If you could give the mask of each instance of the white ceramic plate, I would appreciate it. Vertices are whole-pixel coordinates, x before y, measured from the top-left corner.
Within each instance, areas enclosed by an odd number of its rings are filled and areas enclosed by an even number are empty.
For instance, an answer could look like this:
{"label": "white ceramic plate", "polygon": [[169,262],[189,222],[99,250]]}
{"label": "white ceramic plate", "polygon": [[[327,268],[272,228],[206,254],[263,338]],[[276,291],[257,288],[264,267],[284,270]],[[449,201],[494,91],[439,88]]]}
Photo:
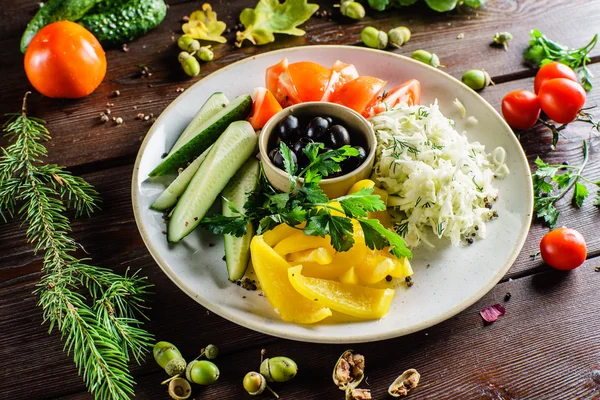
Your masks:
{"label": "white ceramic plate", "polygon": [[[373,341],[401,336],[429,327],[453,316],[471,305],[484,295],[503,277],[519,254],[528,232],[531,220],[533,198],[530,172],[526,158],[513,133],[498,113],[477,94],[449,75],[411,59],[390,53],[362,48],[339,46],[312,46],[280,50],[251,57],[232,64],[206,77],[185,91],[161,114],[148,133],[140,149],[135,165],[132,184],[132,198],[136,222],[144,242],[157,263],[179,288],[206,308],[235,323],[270,335],[302,341],[326,343],[348,343]],[[457,248],[440,241],[435,249],[421,248],[416,251],[413,263],[415,284],[411,289],[398,288],[388,315],[381,320],[344,322],[332,318],[325,323],[309,326],[296,325],[281,321],[265,298],[230,283],[227,279],[222,241],[199,229],[176,245],[167,244],[161,213],[150,210],[149,206],[165,187],[147,180],[148,174],[160,161],[163,153],[167,152],[199,108],[213,92],[222,91],[231,99],[240,94],[249,93],[257,86],[264,86],[265,69],[285,57],[291,62],[313,61],[329,67],[338,59],[355,65],[361,75],[371,75],[388,81],[388,86],[392,87],[410,78],[417,78],[422,83],[422,104],[429,104],[438,99],[442,113],[455,120],[459,131],[466,130],[469,140],[482,142],[489,151],[498,146],[504,147],[508,155],[507,164],[511,171],[508,177],[496,183],[499,188],[499,199],[495,207],[501,216],[489,224],[488,237],[470,246]],[[470,128],[452,103],[456,97],[480,123]]]}

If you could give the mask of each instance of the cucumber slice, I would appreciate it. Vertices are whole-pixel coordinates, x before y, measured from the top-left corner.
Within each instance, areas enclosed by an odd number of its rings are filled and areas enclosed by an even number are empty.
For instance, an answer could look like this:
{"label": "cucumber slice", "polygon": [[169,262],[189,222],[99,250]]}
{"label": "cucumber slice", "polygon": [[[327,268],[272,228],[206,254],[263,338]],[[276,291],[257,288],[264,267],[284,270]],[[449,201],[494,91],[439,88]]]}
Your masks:
{"label": "cucumber slice", "polygon": [[173,153],[184,145],[199,132],[199,128],[211,117],[216,113],[226,107],[230,102],[228,98],[221,92],[217,92],[212,94],[200,109],[172,147],[169,153]]}
{"label": "cucumber slice", "polygon": [[[224,237],[224,246],[229,280],[234,281],[241,279],[244,275],[249,263],[250,255],[250,243],[254,234],[254,229],[252,223],[248,223],[247,228],[247,233],[241,237],[225,234]],[[244,207],[249,193],[258,187],[259,167],[259,163],[257,159],[252,157],[245,163],[230,181],[222,193],[222,196],[233,204],[239,211],[244,212]],[[223,201],[222,210],[222,214],[226,216],[233,216],[234,214],[230,209],[227,202]]]}
{"label": "cucumber slice", "polygon": [[151,209],[159,211],[163,211],[174,206],[179,198],[185,190],[202,163],[204,161],[212,147],[212,145],[192,162],[160,195],[151,206]]}
{"label": "cucumber slice", "polygon": [[175,207],[169,220],[167,238],[170,243],[178,242],[194,230],[224,188],[237,171],[251,155],[255,153],[258,138],[250,123],[246,121],[237,121],[230,124],[225,131],[214,144],[203,163],[202,163]]}
{"label": "cucumber slice", "polygon": [[244,95],[236,98],[235,100],[215,114],[197,128],[197,134],[189,139],[186,143],[170,154],[150,173],[150,177],[160,176],[177,171],[177,169],[184,166],[207,149],[223,132],[232,122],[245,119],[249,113],[252,105],[252,100],[250,95]]}

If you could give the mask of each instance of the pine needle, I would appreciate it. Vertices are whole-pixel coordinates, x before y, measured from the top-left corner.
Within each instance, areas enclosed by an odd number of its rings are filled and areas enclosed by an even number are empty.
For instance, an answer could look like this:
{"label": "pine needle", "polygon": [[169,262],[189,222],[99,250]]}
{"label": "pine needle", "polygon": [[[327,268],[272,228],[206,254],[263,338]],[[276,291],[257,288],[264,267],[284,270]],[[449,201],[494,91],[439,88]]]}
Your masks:
{"label": "pine needle", "polygon": [[27,240],[34,244],[34,253],[44,252],[43,275],[35,292],[39,297],[38,305],[42,308],[44,322],[48,324],[50,332],[58,328],[65,343],[64,349],[73,359],[88,389],[96,399],[130,399],[134,394],[134,381],[127,367],[131,356],[140,364],[154,339],[145,329],[139,317],[144,317],[144,297],[151,285],[136,273],[121,276],[109,269],[86,264],[90,259],[79,259],[72,255],[79,246],[69,235],[71,229],[69,219],[64,215],[67,209],[74,210],[76,216],[89,215],[97,208],[100,200],[95,189],[83,179],[72,175],[62,167],[52,164],[44,164],[42,160],[48,153],[43,143],[51,138],[43,120],[26,115],[27,92],[24,97],[21,112],[13,115],[4,127],[4,132],[10,143],[0,154],[0,215],[6,221],[7,217],[17,216],[25,223]]}

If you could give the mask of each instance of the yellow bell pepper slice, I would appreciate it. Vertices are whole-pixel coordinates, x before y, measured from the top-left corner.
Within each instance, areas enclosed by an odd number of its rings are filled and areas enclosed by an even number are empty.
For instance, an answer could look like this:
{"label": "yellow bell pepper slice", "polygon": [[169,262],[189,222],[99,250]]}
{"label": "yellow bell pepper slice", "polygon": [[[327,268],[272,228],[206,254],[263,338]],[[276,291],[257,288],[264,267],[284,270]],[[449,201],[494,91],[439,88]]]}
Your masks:
{"label": "yellow bell pepper slice", "polygon": [[318,322],[332,315],[331,310],[312,299],[308,299],[297,292],[291,284],[288,277],[287,271],[290,265],[267,244],[262,236],[255,236],[250,244],[252,263],[262,289],[268,300],[284,321],[302,324],[310,324]]}
{"label": "yellow bell pepper slice", "polygon": [[285,238],[293,234],[298,233],[299,230],[284,223],[278,225],[274,228],[264,233],[263,236],[264,240],[270,247],[274,247],[278,243]]}
{"label": "yellow bell pepper slice", "polygon": [[288,269],[288,274],[289,280],[294,288],[308,299],[321,305],[344,314],[364,319],[377,319],[383,317],[388,311],[395,292],[393,289],[378,289],[316,278],[307,277],[302,275],[302,266],[296,266]]}
{"label": "yellow bell pepper slice", "polygon": [[313,262],[321,265],[330,264],[333,259],[332,254],[326,247],[320,247],[315,249],[310,249],[289,254],[288,257],[288,261],[291,263],[301,264],[307,262]]}
{"label": "yellow bell pepper slice", "polygon": [[402,258],[400,259],[394,259],[394,267],[389,271],[389,275],[395,278],[404,278],[413,275],[413,271],[410,262],[407,258]]}
{"label": "yellow bell pepper slice", "polygon": [[356,273],[361,282],[365,284],[373,284],[381,281],[386,278],[386,277],[395,266],[394,260],[383,253],[379,250],[372,250],[368,249],[365,261],[362,263],[355,266]]}
{"label": "yellow bell pepper slice", "polygon": [[352,194],[357,192],[364,188],[374,188],[376,183],[372,180],[368,179],[363,179],[353,184],[353,186],[348,190],[348,194]]}
{"label": "yellow bell pepper slice", "polygon": [[351,267],[343,274],[339,277],[339,281],[343,283],[350,284],[358,285],[359,283],[359,279],[356,273],[355,268],[356,267]]}
{"label": "yellow bell pepper slice", "polygon": [[294,253],[311,249],[315,249],[321,247],[328,249],[333,253],[335,251],[331,245],[329,237],[310,236],[301,231],[297,232],[283,239],[274,246],[274,250],[281,256],[284,257],[291,253]]}

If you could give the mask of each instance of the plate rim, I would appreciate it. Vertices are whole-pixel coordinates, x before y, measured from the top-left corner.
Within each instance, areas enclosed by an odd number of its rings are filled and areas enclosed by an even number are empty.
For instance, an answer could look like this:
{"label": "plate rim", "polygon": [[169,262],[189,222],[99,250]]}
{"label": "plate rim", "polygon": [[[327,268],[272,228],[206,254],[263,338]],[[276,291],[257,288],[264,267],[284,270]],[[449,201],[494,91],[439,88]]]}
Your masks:
{"label": "plate rim", "polygon": [[409,327],[395,329],[380,333],[359,334],[341,338],[331,337],[319,337],[314,334],[300,333],[286,334],[283,330],[273,328],[268,324],[256,324],[238,317],[217,304],[206,299],[188,286],[170,269],[168,265],[151,242],[149,236],[141,222],[141,215],[138,205],[139,170],[142,157],[148,144],[157,131],[155,127],[162,117],[180,102],[186,98],[190,88],[202,84],[203,80],[214,73],[224,71],[255,60],[259,58],[279,53],[284,53],[305,48],[314,48],[339,49],[373,53],[383,57],[399,58],[406,62],[418,64],[434,73],[442,75],[467,89],[480,98],[483,104],[507,131],[511,132],[510,139],[519,150],[518,156],[525,167],[526,179],[531,183],[531,170],[524,149],[510,127],[489,102],[459,80],[447,73],[400,54],[373,49],[343,45],[311,45],[279,49],[249,56],[221,68],[202,78],[173,100],[161,113],[146,134],[137,154],[132,174],[131,199],[135,222],[144,244],[152,257],[161,269],[177,287],[203,307],[229,321],[246,328],[265,334],[284,339],[313,343],[331,344],[372,342],[395,338],[421,331],[453,317],[474,304],[494,288],[512,266],[522,250],[530,230],[533,217],[533,185],[528,185],[526,189],[526,196],[530,199],[526,212],[526,223],[521,227],[518,240],[504,264],[490,280],[472,295],[445,312],[433,318],[421,321]]}

